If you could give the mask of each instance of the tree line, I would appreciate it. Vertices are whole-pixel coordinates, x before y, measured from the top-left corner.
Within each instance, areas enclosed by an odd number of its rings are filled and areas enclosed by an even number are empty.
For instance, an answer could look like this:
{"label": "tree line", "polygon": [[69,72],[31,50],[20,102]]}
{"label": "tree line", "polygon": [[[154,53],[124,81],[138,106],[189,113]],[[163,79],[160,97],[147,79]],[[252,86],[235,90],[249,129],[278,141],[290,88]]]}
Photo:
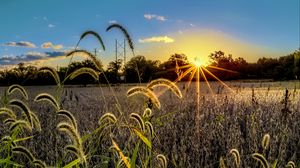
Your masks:
{"label": "tree line", "polygon": [[[121,59],[110,62],[105,71],[102,64],[102,73],[99,74],[99,81],[96,81],[88,75],[84,74],[72,80],[66,80],[64,84],[79,84],[83,85],[101,83],[123,83],[129,83],[148,82],[151,80],[158,78],[166,78],[174,81],[192,65],[188,60],[186,55],[182,54],[172,54],[167,61],[161,62],[158,60],[150,60],[143,56],[140,55],[132,57],[124,66]],[[249,63],[242,57],[235,58],[230,54],[226,54],[221,51],[216,51],[209,55],[210,63],[205,68],[213,74],[222,80],[251,79],[296,80],[300,78],[300,50],[296,50],[295,52],[278,58],[259,58],[256,63]],[[9,85],[13,84],[30,85],[51,85],[56,83],[48,73],[39,71],[39,68],[31,65],[26,66],[24,63],[19,63],[16,68],[0,70],[0,85]],[[57,68],[57,71],[61,79],[63,79],[72,72],[82,67],[97,68],[92,61],[88,59],[81,62],[73,62],[68,65],[69,66]],[[216,80],[204,70],[204,73],[208,80]],[[188,74],[180,80],[183,81],[190,80]]]}

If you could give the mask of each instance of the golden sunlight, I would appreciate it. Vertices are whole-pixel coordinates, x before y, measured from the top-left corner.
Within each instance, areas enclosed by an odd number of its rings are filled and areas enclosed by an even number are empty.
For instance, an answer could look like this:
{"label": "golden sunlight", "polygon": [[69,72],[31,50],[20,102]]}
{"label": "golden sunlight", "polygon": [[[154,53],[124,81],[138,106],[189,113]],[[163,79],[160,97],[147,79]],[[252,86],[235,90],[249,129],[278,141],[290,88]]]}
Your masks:
{"label": "golden sunlight", "polygon": [[193,61],[192,62],[193,65],[197,67],[206,66],[208,65],[208,63],[199,57],[195,57]]}

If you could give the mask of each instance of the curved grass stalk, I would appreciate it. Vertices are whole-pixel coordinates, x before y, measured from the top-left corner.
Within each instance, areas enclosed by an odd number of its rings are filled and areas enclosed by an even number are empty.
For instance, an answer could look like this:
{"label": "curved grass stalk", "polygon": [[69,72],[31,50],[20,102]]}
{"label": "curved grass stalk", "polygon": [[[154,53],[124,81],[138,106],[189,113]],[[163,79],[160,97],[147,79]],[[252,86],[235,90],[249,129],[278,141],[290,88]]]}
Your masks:
{"label": "curved grass stalk", "polygon": [[167,160],[165,156],[161,154],[158,154],[156,157],[158,161],[159,159],[162,168],[167,168]]}
{"label": "curved grass stalk", "polygon": [[180,90],[177,85],[173,82],[167,79],[159,78],[161,79],[157,79],[150,82],[147,86],[147,88],[152,89],[158,86],[164,86],[171,90],[177,97],[182,98],[182,94]]}
{"label": "curved grass stalk", "polygon": [[262,140],[262,145],[263,149],[267,149],[269,145],[270,139],[270,135],[269,134],[265,134]]}
{"label": "curved grass stalk", "polygon": [[152,124],[148,121],[146,121],[145,124],[147,129],[150,134],[150,135],[153,139],[154,135],[154,129]]}
{"label": "curved grass stalk", "polygon": [[10,117],[11,118],[16,119],[17,118],[15,114],[11,109],[3,107],[4,108],[0,108],[0,115],[6,115]]}
{"label": "curved grass stalk", "polygon": [[15,91],[19,91],[26,100],[28,100],[28,95],[24,87],[21,86],[17,84],[14,84],[10,86],[7,91],[9,96],[11,94]]}
{"label": "curved grass stalk", "polygon": [[33,122],[32,126],[34,126],[40,133],[41,129],[41,125],[39,120],[35,113],[31,112],[30,113],[30,114],[32,118],[32,124]]}
{"label": "curved grass stalk", "polygon": [[103,50],[105,50],[105,46],[101,37],[97,32],[93,31],[87,31],[83,33],[80,37],[80,41],[84,39],[86,36],[91,35],[97,38],[97,39],[101,46]]}
{"label": "curved grass stalk", "polygon": [[221,156],[219,162],[219,167],[222,168],[226,168],[225,162],[223,158]]}
{"label": "curved grass stalk", "polygon": [[293,161],[289,161],[286,166],[286,167],[291,168],[296,168],[296,166],[294,162]]}
{"label": "curved grass stalk", "polygon": [[65,148],[66,150],[74,154],[78,157],[79,157],[78,154],[79,153],[80,153],[78,148],[76,146],[72,145],[67,145]]}
{"label": "curved grass stalk", "polygon": [[102,116],[99,121],[99,125],[100,125],[106,122],[106,121],[110,122],[114,124],[117,122],[117,119],[115,115],[111,113],[106,113],[103,115]]}
{"label": "curved grass stalk", "polygon": [[77,123],[75,118],[72,113],[66,110],[60,110],[56,113],[59,115],[66,117],[72,124],[72,125],[75,129],[76,131],[77,129]]}
{"label": "curved grass stalk", "polygon": [[258,153],[254,153],[253,155],[252,153],[252,157],[258,161],[260,162],[263,167],[264,168],[269,168],[269,165],[267,161],[264,156]]}
{"label": "curved grass stalk", "polygon": [[34,100],[35,102],[46,101],[50,102],[50,104],[52,104],[55,108],[57,110],[61,109],[60,108],[60,106],[56,99],[51,95],[47,93],[42,93],[38,95],[37,95]]}
{"label": "curved grass stalk", "polygon": [[12,140],[11,136],[5,136],[0,140],[5,143],[10,143],[13,147],[17,146],[13,139]]}
{"label": "curved grass stalk", "polygon": [[134,55],[135,55],[134,52],[134,48],[133,41],[130,36],[126,29],[122,26],[119,24],[111,24],[111,25],[107,27],[106,31],[110,31],[112,28],[116,28],[122,31],[122,32],[126,39],[133,54]]}
{"label": "curved grass stalk", "polygon": [[44,71],[50,73],[54,79],[57,85],[60,86],[60,84],[61,84],[59,75],[56,70],[52,67],[46,66],[39,68],[39,71]]}
{"label": "curved grass stalk", "polygon": [[77,147],[81,147],[81,145],[82,143],[78,133],[73,126],[66,122],[62,122],[58,124],[57,127],[59,131],[66,132],[71,138],[76,145]]}
{"label": "curved grass stalk", "polygon": [[160,109],[161,105],[160,107],[160,103],[156,95],[150,90],[144,87],[134,87],[130,89],[127,92],[127,97],[130,97],[137,94],[142,94],[149,98],[155,106],[159,109]]}
{"label": "curved grass stalk", "polygon": [[12,118],[8,118],[4,120],[4,124],[10,124],[16,121],[16,119]]}
{"label": "curved grass stalk", "polygon": [[150,108],[146,108],[143,113],[143,117],[151,117],[152,115],[152,110]]}
{"label": "curved grass stalk", "polygon": [[10,127],[10,131],[13,132],[15,128],[16,129],[19,125],[21,128],[26,128],[27,130],[31,132],[32,130],[31,123],[30,125],[27,121],[23,120],[18,120],[14,122],[13,122]]}
{"label": "curved grass stalk", "polygon": [[236,166],[239,167],[240,165],[240,160],[241,162],[240,157],[240,155],[238,150],[236,149],[231,149],[229,153],[233,155],[235,162]]}
{"label": "curved grass stalk", "polygon": [[101,62],[95,57],[97,56],[95,56],[91,53],[85,50],[74,50],[70,52],[65,56],[69,57],[67,56],[72,56],[76,54],[80,54],[79,55],[81,54],[87,56],[91,59],[92,59],[93,62],[98,70],[102,70],[101,66],[102,68],[102,66]]}
{"label": "curved grass stalk", "polygon": [[135,113],[131,113],[130,116],[130,118],[136,121],[140,127],[142,131],[145,131],[145,124],[142,118],[139,114]]}
{"label": "curved grass stalk", "polygon": [[99,75],[96,71],[91,68],[81,67],[83,68],[78,69],[71,73],[69,78],[72,80],[78,76],[83,74],[87,74],[94,78],[94,79],[98,81],[99,79]]}
{"label": "curved grass stalk", "polygon": [[46,168],[47,167],[45,163],[46,162],[44,162],[40,160],[34,160],[32,163],[36,166],[42,168]]}
{"label": "curved grass stalk", "polygon": [[30,114],[30,110],[28,106],[23,102],[20,100],[14,99],[9,102],[10,105],[18,108],[22,110],[24,113],[26,117],[30,124],[32,124],[32,119]]}
{"label": "curved grass stalk", "polygon": [[19,146],[15,146],[17,147],[13,147],[12,150],[13,153],[19,153],[24,155],[31,161],[29,162],[33,162],[35,159],[31,152],[27,149],[25,147]]}

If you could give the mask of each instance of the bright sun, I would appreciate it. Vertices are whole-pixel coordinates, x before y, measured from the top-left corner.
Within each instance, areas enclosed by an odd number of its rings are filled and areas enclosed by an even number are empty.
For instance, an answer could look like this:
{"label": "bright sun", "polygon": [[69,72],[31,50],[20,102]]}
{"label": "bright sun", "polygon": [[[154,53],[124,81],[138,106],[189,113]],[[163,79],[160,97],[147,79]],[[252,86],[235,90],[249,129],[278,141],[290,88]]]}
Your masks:
{"label": "bright sun", "polygon": [[202,59],[199,57],[195,57],[193,61],[192,60],[193,65],[197,67],[205,66],[208,64],[204,62],[203,59]]}

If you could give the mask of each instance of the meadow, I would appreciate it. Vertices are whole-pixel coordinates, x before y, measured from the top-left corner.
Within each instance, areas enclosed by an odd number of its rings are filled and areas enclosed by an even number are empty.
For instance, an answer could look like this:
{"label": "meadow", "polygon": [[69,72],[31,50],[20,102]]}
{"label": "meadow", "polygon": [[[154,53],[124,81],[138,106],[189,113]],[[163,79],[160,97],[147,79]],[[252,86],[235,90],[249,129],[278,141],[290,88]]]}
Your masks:
{"label": "meadow", "polygon": [[[196,87],[193,81],[188,88],[186,83],[180,82],[176,84],[182,95],[181,99],[171,87],[167,90],[162,86],[155,87],[153,91],[160,104],[160,108],[156,107],[157,103],[148,97],[141,94],[128,96],[128,90],[133,87],[145,87],[146,84],[117,85],[113,86],[104,85],[83,87],[79,86],[65,86],[59,90],[54,86],[27,86],[23,91],[19,88],[6,95],[8,86],[0,88],[2,107],[11,109],[16,114],[16,118],[27,118],[17,105],[10,107],[9,102],[19,99],[37,116],[30,119],[38,118],[39,122],[33,122],[30,131],[20,124],[12,130],[12,122],[7,121],[3,108],[1,110],[0,135],[1,139],[0,162],[1,167],[23,166],[28,167],[43,167],[47,166],[66,167],[204,167],[300,167],[300,85],[299,81],[287,82],[235,81],[226,83],[233,90],[228,89],[218,82],[210,82],[214,94],[211,94],[205,82],[200,83],[201,92],[198,105]],[[50,98],[37,100],[37,96],[42,93],[50,93],[57,102],[58,110],[55,106],[55,102],[51,102]],[[70,111],[71,116],[63,111],[64,110]],[[28,93],[27,101],[24,90]],[[68,131],[68,126],[73,127]]]}

